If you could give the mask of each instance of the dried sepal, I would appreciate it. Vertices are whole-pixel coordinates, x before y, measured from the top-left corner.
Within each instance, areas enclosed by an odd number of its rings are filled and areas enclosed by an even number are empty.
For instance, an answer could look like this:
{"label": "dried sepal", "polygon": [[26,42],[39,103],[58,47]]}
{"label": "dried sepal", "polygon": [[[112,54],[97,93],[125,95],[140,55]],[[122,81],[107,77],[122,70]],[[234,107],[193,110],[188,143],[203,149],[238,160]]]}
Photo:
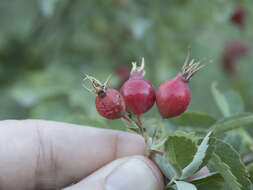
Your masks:
{"label": "dried sepal", "polygon": [[[86,76],[83,80],[83,84],[82,84],[84,88],[88,91],[92,93],[94,93],[98,95],[103,94],[106,92],[106,89],[111,78],[111,74],[103,84],[98,80],[94,77],[88,75],[84,75]],[[92,88],[89,88],[86,83],[87,80],[91,82]]]}
{"label": "dried sepal", "polygon": [[180,73],[183,78],[187,81],[189,81],[194,74],[197,73],[197,72],[208,64],[212,62],[210,61],[206,62],[206,63],[201,65],[201,62],[199,61],[195,62],[195,59],[192,59],[189,63],[191,51],[191,46],[189,46],[188,49],[188,54],[186,58],[183,66]]}
{"label": "dried sepal", "polygon": [[142,61],[140,66],[137,66],[137,62],[132,62],[132,66],[131,73],[129,74],[134,75],[139,75],[144,76],[145,74],[145,69],[144,71],[145,63],[144,58],[143,56]]}

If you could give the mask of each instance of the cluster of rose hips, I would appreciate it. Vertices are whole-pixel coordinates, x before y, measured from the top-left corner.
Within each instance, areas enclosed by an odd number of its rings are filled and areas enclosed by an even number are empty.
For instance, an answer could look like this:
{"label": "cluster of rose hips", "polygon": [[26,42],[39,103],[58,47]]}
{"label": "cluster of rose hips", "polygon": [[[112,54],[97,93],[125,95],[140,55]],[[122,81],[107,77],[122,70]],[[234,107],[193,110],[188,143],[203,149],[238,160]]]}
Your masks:
{"label": "cluster of rose hips", "polygon": [[[144,65],[144,58],[142,58],[141,66],[137,66],[136,62],[132,62],[132,69],[128,80],[125,81],[120,90],[120,92],[112,88],[107,88],[109,77],[104,84],[100,82],[94,77],[86,75],[86,77],[83,81],[83,85],[85,89],[96,94],[97,96],[95,102],[98,113],[105,118],[110,119],[117,119],[122,118],[126,120],[139,130],[138,132],[143,135],[147,142],[148,139],[142,116],[142,114],[151,109],[155,102],[162,118],[171,118],[182,114],[187,108],[190,102],[191,97],[188,82],[194,74],[204,66],[197,62],[193,58],[190,62],[190,48],[189,46],[188,54],[181,70],[178,75],[174,78],[164,82],[156,92],[151,82],[143,78],[145,74]],[[135,114],[139,122],[136,122],[129,117],[129,114]],[[88,79],[92,85],[92,89],[88,88],[85,83]]]}
{"label": "cluster of rose hips", "polygon": [[[234,40],[227,43],[227,44],[224,50],[223,55],[222,65],[224,72],[230,75],[231,76],[233,76],[238,73],[237,72],[238,66],[237,66],[239,58],[244,56],[248,53],[249,49],[249,46],[243,42],[238,40]],[[246,18],[246,10],[242,7],[238,5],[234,10],[231,15],[230,20],[234,25],[238,26],[238,27],[241,31],[245,28]]]}

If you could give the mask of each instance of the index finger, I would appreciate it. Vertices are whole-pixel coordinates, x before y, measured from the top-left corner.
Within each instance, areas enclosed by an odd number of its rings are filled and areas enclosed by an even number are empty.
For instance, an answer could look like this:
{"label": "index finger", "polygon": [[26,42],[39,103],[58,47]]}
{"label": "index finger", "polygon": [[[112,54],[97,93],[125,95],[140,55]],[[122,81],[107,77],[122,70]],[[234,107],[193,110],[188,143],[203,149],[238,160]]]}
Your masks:
{"label": "index finger", "polygon": [[133,134],[118,131],[108,130],[63,123],[50,121],[34,120],[15,121],[4,121],[0,122],[0,176],[0,189],[38,189],[44,187],[51,189],[63,187],[71,183],[78,181],[82,179],[109,162],[117,158],[134,155],[143,155],[145,151],[145,145],[144,140],[140,136]]}

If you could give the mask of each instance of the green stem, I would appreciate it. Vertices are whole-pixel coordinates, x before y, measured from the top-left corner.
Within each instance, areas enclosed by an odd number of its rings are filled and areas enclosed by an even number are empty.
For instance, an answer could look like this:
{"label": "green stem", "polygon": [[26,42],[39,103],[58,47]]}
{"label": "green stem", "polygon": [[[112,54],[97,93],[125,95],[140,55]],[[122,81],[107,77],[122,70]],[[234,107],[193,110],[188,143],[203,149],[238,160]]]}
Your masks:
{"label": "green stem", "polygon": [[169,188],[176,180],[176,176],[174,176],[166,186],[166,188]]}
{"label": "green stem", "polygon": [[125,115],[124,114],[123,119],[124,119],[133,125],[135,128],[140,129],[140,128],[129,116]]}
{"label": "green stem", "polygon": [[148,143],[149,137],[150,136],[148,136],[146,128],[144,122],[142,115],[141,114],[137,116],[138,119],[140,123],[140,127],[142,132],[142,135],[145,141],[146,147],[146,155],[149,156],[150,152],[150,147],[151,149],[149,142]]}
{"label": "green stem", "polygon": [[158,149],[163,146],[167,139],[168,138],[164,138],[162,141],[157,144],[153,145],[152,148],[153,149]]}
{"label": "green stem", "polygon": [[155,142],[155,139],[158,131],[160,128],[163,121],[163,118],[161,118],[157,126],[156,127],[152,136],[152,144],[156,143]]}
{"label": "green stem", "polygon": [[148,136],[146,128],[144,122],[142,115],[139,115],[137,116],[141,126],[143,134],[144,139],[147,145],[148,145]]}

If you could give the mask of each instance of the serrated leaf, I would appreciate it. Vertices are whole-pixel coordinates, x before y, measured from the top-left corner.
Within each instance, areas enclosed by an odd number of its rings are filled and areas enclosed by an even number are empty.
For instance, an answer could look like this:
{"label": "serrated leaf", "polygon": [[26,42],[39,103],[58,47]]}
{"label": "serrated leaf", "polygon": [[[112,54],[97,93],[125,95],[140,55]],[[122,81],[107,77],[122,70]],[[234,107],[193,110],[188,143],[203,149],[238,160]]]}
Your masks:
{"label": "serrated leaf", "polygon": [[238,93],[232,90],[230,90],[224,93],[220,92],[217,88],[217,84],[218,83],[214,82],[211,87],[212,93],[216,103],[222,114],[226,117],[231,116],[231,115],[243,112],[244,108],[243,102],[242,99]]}
{"label": "serrated leaf", "polygon": [[204,113],[194,112],[187,112],[183,114],[170,120],[170,122],[179,126],[187,127],[198,128],[205,128],[205,129],[215,124],[216,120],[215,118],[209,115]]}
{"label": "serrated leaf", "polygon": [[215,134],[219,134],[236,128],[241,127],[248,124],[253,123],[253,114],[251,113],[240,113],[224,119],[219,121],[214,125],[212,127],[213,131],[214,129]]}
{"label": "serrated leaf", "polygon": [[232,190],[250,190],[251,183],[249,179],[248,174],[245,167],[241,161],[238,153],[234,150],[232,146],[223,142],[219,140],[216,140],[216,148],[211,160],[212,166],[214,166],[220,173],[224,178],[226,183],[229,185]]}
{"label": "serrated leaf", "polygon": [[218,172],[222,175],[226,182],[230,186],[232,190],[241,190],[242,186],[237,180],[237,179],[233,174],[231,171],[231,168],[225,163],[224,163],[218,155],[214,153],[212,157],[212,165],[214,165]]}
{"label": "serrated leaf", "polygon": [[197,145],[190,139],[183,136],[170,135],[172,136],[168,136],[166,141],[164,145],[165,157],[171,164],[176,166],[181,169],[185,168],[192,160],[197,150]]}
{"label": "serrated leaf", "polygon": [[222,176],[218,173],[209,173],[209,174],[202,176],[191,181],[191,183],[195,185],[196,186],[198,190],[217,190],[221,188],[224,183],[224,180]]}
{"label": "serrated leaf", "polygon": [[177,190],[197,190],[197,187],[196,189],[195,185],[192,184],[184,181],[175,181],[176,187]]}
{"label": "serrated leaf", "polygon": [[185,179],[190,176],[194,174],[196,172],[202,167],[207,164],[208,160],[209,160],[214,149],[214,147],[213,145],[215,141],[213,137],[212,139],[211,137],[213,133],[211,130],[205,137],[201,143],[198,147],[197,151],[191,163],[182,170],[182,177],[181,175],[180,179]]}
{"label": "serrated leaf", "polygon": [[156,154],[155,159],[155,161],[158,166],[165,176],[170,180],[174,177],[177,177],[181,175],[180,172],[180,170],[168,162],[165,158],[160,155]]}

